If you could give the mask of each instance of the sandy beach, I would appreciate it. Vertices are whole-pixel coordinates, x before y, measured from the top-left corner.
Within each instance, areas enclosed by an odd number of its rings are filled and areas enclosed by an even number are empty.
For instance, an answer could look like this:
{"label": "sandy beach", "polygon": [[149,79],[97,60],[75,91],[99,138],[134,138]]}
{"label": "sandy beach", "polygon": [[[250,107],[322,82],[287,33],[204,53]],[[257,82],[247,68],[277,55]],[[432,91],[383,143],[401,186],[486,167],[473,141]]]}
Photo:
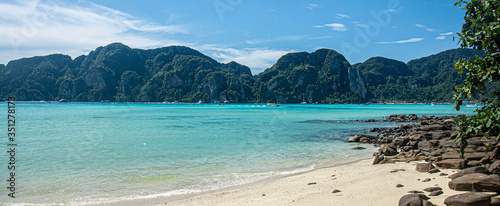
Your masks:
{"label": "sandy beach", "polygon": [[[444,198],[459,193],[448,188],[449,179],[445,176],[440,176],[441,173],[453,174],[456,170],[442,169],[440,173],[433,174],[417,172],[414,165],[419,162],[372,165],[372,160],[368,159],[344,165],[320,169],[305,173],[286,177],[268,182],[235,189],[224,190],[217,192],[199,195],[171,201],[172,196],[165,199],[159,198],[154,201],[154,205],[258,205],[371,205],[376,206],[397,205],[400,198],[412,190],[422,191],[428,187],[438,186],[443,188],[444,193],[429,200],[436,205],[444,205]],[[430,182],[423,182],[427,178],[431,178]],[[337,193],[331,193],[335,190],[341,190]],[[405,171],[390,172],[401,169]],[[399,184],[405,187],[395,187]],[[425,196],[430,193],[424,192]]]}
{"label": "sandy beach", "polygon": [[[271,178],[260,182],[220,189],[216,191],[194,194],[165,196],[152,199],[145,198],[134,202],[125,202],[130,205],[265,205],[370,205],[375,206],[398,205],[399,201],[404,195],[412,193],[422,193],[430,198],[430,202],[436,205],[443,205],[446,198],[450,196],[463,193],[450,189],[448,184],[451,180],[447,177],[458,171],[457,169],[441,169],[435,173],[420,172],[416,170],[416,165],[425,161],[399,162],[394,163],[392,159],[408,160],[426,158],[436,165],[448,168],[461,168],[465,167],[453,163],[469,161],[471,165],[482,163],[474,160],[485,159],[494,163],[498,148],[487,154],[488,148],[481,146],[490,139],[476,140],[476,145],[468,146],[465,156],[467,160],[459,160],[455,142],[451,139],[453,123],[448,117],[420,117],[421,124],[404,125],[379,131],[379,136],[359,135],[352,135],[348,141],[382,144],[376,157],[382,156],[384,160],[378,164],[373,165],[373,158],[369,151],[376,148],[368,148],[366,152],[350,162],[338,162],[335,166],[320,168],[307,172],[281,177]],[[407,118],[420,119],[414,115],[391,115],[388,119],[392,121],[399,120],[405,122]],[[424,192],[431,187],[440,187],[443,193],[436,196],[430,196],[430,192]],[[402,149],[413,149],[413,146],[404,146],[411,141],[420,148],[411,152],[403,152]],[[388,141],[387,138],[394,138],[394,140]],[[391,142],[391,144],[385,144],[381,142]],[[397,152],[397,147],[402,152]],[[444,157],[449,158],[443,161]]]}

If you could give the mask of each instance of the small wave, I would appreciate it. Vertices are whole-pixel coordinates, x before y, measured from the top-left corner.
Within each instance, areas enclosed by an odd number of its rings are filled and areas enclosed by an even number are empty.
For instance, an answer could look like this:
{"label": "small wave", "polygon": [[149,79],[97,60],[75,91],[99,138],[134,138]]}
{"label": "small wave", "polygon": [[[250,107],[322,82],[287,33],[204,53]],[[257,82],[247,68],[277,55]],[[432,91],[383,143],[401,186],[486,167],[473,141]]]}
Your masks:
{"label": "small wave", "polygon": [[315,169],[315,165],[314,164],[310,166],[305,168],[299,168],[289,171],[285,171],[277,173],[280,175],[291,175],[295,174],[302,173],[314,170]]}
{"label": "small wave", "polygon": [[[175,195],[181,195],[195,193],[203,192],[202,190],[183,189],[162,193],[147,195],[136,195],[125,197],[111,198],[97,198],[99,199],[92,198],[88,198],[92,200],[78,199],[76,200],[64,205],[90,205],[109,204],[124,201],[138,200],[151,199],[162,197],[167,197]],[[54,204],[49,204],[52,205]]]}
{"label": "small wave", "polygon": [[306,120],[304,121],[298,121],[295,123],[344,123],[349,121],[341,120]]}

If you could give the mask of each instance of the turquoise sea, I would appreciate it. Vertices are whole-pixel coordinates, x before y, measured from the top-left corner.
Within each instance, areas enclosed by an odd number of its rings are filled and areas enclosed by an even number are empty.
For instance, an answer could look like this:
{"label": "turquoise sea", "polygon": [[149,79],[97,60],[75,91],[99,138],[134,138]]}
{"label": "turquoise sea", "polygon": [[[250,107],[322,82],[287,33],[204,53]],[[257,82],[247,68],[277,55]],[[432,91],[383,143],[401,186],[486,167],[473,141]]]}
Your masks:
{"label": "turquoise sea", "polygon": [[[39,103],[17,102],[16,107],[16,199],[8,197],[8,153],[1,152],[0,178],[2,178],[0,190],[0,204],[67,204],[81,205],[139,198],[165,196],[212,190],[256,181],[275,176],[297,173],[365,157],[376,149],[367,144],[367,150],[357,151],[350,149],[357,145],[344,142],[350,135],[365,132],[372,127],[390,127],[398,124],[378,122],[370,123],[351,121],[358,119],[382,119],[392,114],[445,115],[472,114],[473,108],[464,107],[459,113],[450,105],[303,105],[283,104],[278,107],[267,107],[263,104],[233,104],[221,105],[209,104],[71,103]],[[2,150],[7,151],[7,118],[0,122],[5,134],[0,141]],[[0,103],[3,115],[7,117],[7,103]]]}

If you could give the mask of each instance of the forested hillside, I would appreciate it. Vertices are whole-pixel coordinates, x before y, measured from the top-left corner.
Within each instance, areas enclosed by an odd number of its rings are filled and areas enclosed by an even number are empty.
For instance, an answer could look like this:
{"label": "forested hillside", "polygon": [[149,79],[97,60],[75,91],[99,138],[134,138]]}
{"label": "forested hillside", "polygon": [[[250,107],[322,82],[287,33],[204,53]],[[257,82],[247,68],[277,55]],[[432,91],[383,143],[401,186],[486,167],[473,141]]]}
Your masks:
{"label": "forested hillside", "polygon": [[299,103],[304,101],[310,103],[358,103],[370,101],[447,102],[451,100],[451,90],[463,80],[453,67],[453,62],[461,58],[470,58],[483,53],[472,50],[457,49],[445,51],[435,55],[414,60],[406,63],[381,57],[373,57],[362,63],[351,65],[342,54],[330,49],[320,49],[311,53],[304,52],[290,53],[283,56],[271,67],[259,74],[252,76],[250,69],[246,66],[233,62],[223,64],[191,48],[180,46],[173,46],[149,50],[133,49],[118,42],[103,47],[99,47],[89,53],[73,59],[69,56],[58,54],[14,60],[5,65],[0,65],[0,97],[4,99],[9,96],[16,96],[17,100],[34,101],[54,101],[62,99],[73,101],[101,101],[105,100],[121,102],[161,102],[165,101],[194,102],[201,100],[207,102],[223,101],[240,102],[266,102]]}

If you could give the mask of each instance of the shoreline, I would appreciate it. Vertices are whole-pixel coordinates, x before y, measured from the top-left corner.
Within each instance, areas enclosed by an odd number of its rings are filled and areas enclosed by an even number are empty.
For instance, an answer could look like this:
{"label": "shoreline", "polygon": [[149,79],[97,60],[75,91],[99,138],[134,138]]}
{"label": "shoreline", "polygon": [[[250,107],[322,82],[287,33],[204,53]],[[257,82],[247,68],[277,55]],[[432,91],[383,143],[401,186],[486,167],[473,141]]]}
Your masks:
{"label": "shoreline", "polygon": [[[36,104],[67,103],[73,103],[96,104],[160,104],[173,105],[177,104],[184,105],[219,105],[219,103],[205,102],[206,103],[192,102],[126,102],[104,101],[96,101],[92,102],[88,101],[47,101],[43,100],[37,101],[19,100],[13,102],[26,103]],[[431,104],[438,105],[453,105],[453,102],[381,102],[383,103],[377,102],[376,103],[370,102],[348,103],[308,103],[304,104],[300,102],[294,102],[292,103],[279,103],[277,104],[290,105],[362,105],[366,106],[371,105],[433,105]],[[230,102],[229,104],[262,104],[264,105],[273,102]],[[0,100],[0,102],[6,102],[4,101]],[[476,103],[474,102],[467,102],[470,103]],[[464,102],[464,106],[466,105]]]}
{"label": "shoreline", "polygon": [[[268,173],[260,179],[249,180],[245,183],[232,182],[233,186],[223,186],[217,183],[218,189],[208,189],[204,191],[194,189],[192,190],[182,189],[172,191],[159,189],[154,192],[150,190],[156,186],[154,184],[147,188],[152,194],[125,195],[125,193],[111,196],[107,199],[103,199],[93,202],[80,202],[86,205],[213,205],[227,204],[231,205],[237,202],[242,205],[281,204],[288,205],[294,203],[301,205],[328,205],[332,194],[337,198],[334,202],[342,202],[346,205],[356,205],[361,204],[353,201],[363,201],[367,198],[377,199],[385,198],[384,202],[376,202],[371,205],[389,205],[396,204],[400,197],[410,190],[423,190],[425,186],[439,186],[443,188],[448,188],[446,184],[449,180],[436,174],[419,173],[415,174],[415,166],[417,162],[403,163],[397,161],[409,161],[412,157],[404,156],[406,151],[419,151],[410,154],[427,159],[427,157],[437,160],[438,154],[430,151],[448,140],[454,135],[440,130],[449,128],[451,123],[449,117],[443,116],[438,118],[422,116],[425,122],[413,122],[415,115],[392,115],[388,118],[390,122],[401,123],[398,127],[373,128],[368,131],[379,135],[371,136],[364,134],[351,136],[357,136],[355,142],[345,146],[342,150],[350,150],[357,146],[367,147],[367,149],[336,157],[330,156],[306,167],[289,168],[283,171],[277,170]],[[386,155],[386,164],[375,165],[371,164],[375,152],[380,149],[379,153],[390,153],[372,145],[387,146],[387,139],[392,139],[399,155]],[[410,139],[417,142],[414,147],[402,142],[397,144],[396,137],[403,138],[419,133],[418,139]],[[404,189],[394,190],[393,180],[391,171],[397,169],[405,169],[396,171],[398,177],[402,176],[397,184],[405,184]],[[432,203],[442,203],[441,199],[457,193],[445,189],[445,194],[431,199]],[[434,185],[424,185],[420,183],[408,183],[412,179],[421,179],[417,182],[425,178],[431,178]],[[450,175],[458,170],[441,170]],[[376,191],[380,190],[386,194],[376,193],[376,197],[369,196]],[[308,200],[309,196],[316,197],[320,202]],[[476,152],[485,147],[478,147],[471,150]],[[367,119],[360,122],[373,122],[373,119]],[[373,185],[384,185],[384,187],[368,187]],[[421,144],[432,141],[432,145]],[[434,119],[440,119],[437,125]],[[340,193],[331,193],[338,189]],[[453,148],[443,148],[449,150],[456,150]],[[349,142],[351,138],[343,140]],[[375,120],[381,122],[386,120]],[[358,176],[353,176],[352,172]],[[403,194],[398,194],[403,190]],[[69,204],[79,204],[73,202]],[[441,181],[433,181],[437,179]]]}
{"label": "shoreline", "polygon": [[[277,172],[277,174],[258,180],[250,182],[204,191],[189,192],[180,194],[162,195],[160,194],[135,197],[131,199],[120,200],[94,204],[88,204],[91,205],[107,206],[116,205],[132,206],[137,205],[168,205],[188,199],[214,195],[219,196],[216,194],[223,194],[234,191],[243,191],[253,187],[257,187],[268,184],[288,178],[300,175],[307,175],[308,173],[312,173],[319,170],[329,169],[339,167],[346,167],[349,165],[357,163],[361,161],[372,161],[374,152],[377,152],[378,147],[363,145],[367,147],[367,148],[357,154],[353,155],[347,157],[347,160],[342,160],[338,161],[332,160],[316,165],[311,169],[303,171],[299,171],[307,168]],[[352,144],[353,147],[358,146],[363,144],[354,143],[356,144]],[[174,193],[177,191],[172,191],[169,193]],[[230,201],[227,205],[232,205]]]}
{"label": "shoreline", "polygon": [[[443,188],[444,194],[431,199],[435,203],[442,203],[446,197],[460,192],[450,190],[447,186],[449,179],[445,176],[439,176],[439,173],[432,174],[415,171],[415,166],[418,162],[372,165],[372,158],[367,156],[363,159],[357,160],[352,162],[290,175],[276,179],[225,188],[215,191],[180,196],[167,198],[159,198],[155,200],[139,200],[113,203],[123,205],[193,205],[321,205],[396,205],[401,197],[411,190],[422,190],[428,187],[438,186]],[[443,168],[442,172],[452,174],[457,170]],[[421,181],[427,178],[431,178],[429,182]],[[404,184],[401,188],[396,187],[397,184]],[[335,190],[341,190],[337,193],[331,193]]]}
{"label": "shoreline", "polygon": [[[346,141],[376,144],[381,147],[373,160],[366,154],[363,158],[342,164],[316,168],[310,171],[303,172],[249,184],[225,188],[206,193],[202,193],[166,198],[159,198],[153,202],[138,201],[133,204],[150,205],[296,205],[395,205],[408,200],[404,198],[418,197],[425,202],[429,201],[437,205],[445,205],[444,203],[464,193],[451,186],[450,178],[454,180],[459,175],[463,176],[462,169],[473,164],[482,164],[483,160],[475,162],[466,155],[466,160],[459,160],[456,145],[448,144],[457,134],[452,130],[454,123],[449,116],[436,117],[432,116],[428,117],[424,115],[420,118],[415,115],[410,115],[393,115],[381,121],[400,122],[421,122],[417,124],[409,124],[391,128],[374,128],[369,131],[378,133],[378,136],[360,135],[353,135]],[[492,150],[481,146],[483,140],[477,140],[473,148],[468,147],[468,153],[474,153],[473,158],[482,158],[494,162],[498,148],[491,153],[481,153],[481,156],[475,157],[481,152]],[[452,166],[439,162],[443,157],[439,156],[447,151],[449,159],[442,162],[465,162],[465,165]],[[430,171],[434,162],[439,168],[434,172]],[[426,170],[422,170],[422,165],[432,165]],[[402,141],[401,138],[406,139],[411,141]],[[453,175],[458,172],[462,174]]]}

